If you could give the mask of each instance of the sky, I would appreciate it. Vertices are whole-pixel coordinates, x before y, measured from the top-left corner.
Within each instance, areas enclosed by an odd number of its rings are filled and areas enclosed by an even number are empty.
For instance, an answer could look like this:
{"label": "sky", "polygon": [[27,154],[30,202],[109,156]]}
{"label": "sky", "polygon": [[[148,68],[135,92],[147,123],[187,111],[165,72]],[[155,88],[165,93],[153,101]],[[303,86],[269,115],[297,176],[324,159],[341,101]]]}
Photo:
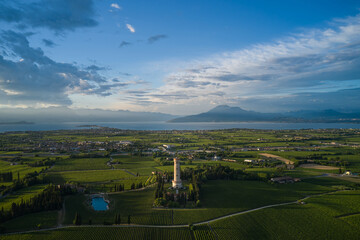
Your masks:
{"label": "sky", "polygon": [[0,0],[0,108],[37,108],[58,107],[156,112],[184,115],[207,111],[215,106],[225,104],[259,112],[278,112],[332,109],[345,112],[360,111],[360,1],[356,0],[254,0],[250,1],[240,0],[155,0],[96,0]]}

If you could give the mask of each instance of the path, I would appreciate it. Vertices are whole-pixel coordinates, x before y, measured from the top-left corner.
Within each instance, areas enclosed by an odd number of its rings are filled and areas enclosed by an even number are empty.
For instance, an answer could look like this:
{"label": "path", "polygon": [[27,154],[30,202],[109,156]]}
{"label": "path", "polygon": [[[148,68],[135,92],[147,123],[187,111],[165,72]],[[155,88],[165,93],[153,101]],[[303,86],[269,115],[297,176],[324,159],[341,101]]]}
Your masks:
{"label": "path", "polygon": [[[113,227],[120,228],[133,227],[156,228],[179,228],[188,227],[189,225],[188,224],[172,225],[148,225],[128,224],[124,224],[120,225],[84,225],[76,226],[72,225],[68,226],[59,226],[51,228],[43,229],[33,230],[18,232],[3,234],[4,235],[23,234],[37,232],[55,230],[68,228],[89,227],[103,227],[101,228],[107,227],[111,228]],[[192,224],[195,226],[205,224],[209,224],[216,221],[236,216],[249,213],[260,210],[264,209],[293,204],[298,204],[299,201],[303,201],[309,198],[319,196],[331,194],[342,191],[349,191],[347,190],[339,190],[335,191],[323,193],[311,195],[305,197],[291,202],[282,203],[269,205],[256,208],[238,212],[226,215],[209,220],[204,221]]]}
{"label": "path", "polygon": [[265,157],[272,158],[279,160],[285,163],[286,164],[294,164],[294,162],[290,160],[277,155],[270,154],[266,153],[259,153],[259,155],[261,155]]}

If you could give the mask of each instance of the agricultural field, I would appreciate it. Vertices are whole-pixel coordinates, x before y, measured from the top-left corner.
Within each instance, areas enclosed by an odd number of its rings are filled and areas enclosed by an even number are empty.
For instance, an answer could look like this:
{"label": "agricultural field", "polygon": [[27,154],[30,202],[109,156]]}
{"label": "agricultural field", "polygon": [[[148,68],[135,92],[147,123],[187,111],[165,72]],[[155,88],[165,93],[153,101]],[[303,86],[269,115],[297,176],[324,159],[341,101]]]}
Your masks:
{"label": "agricultural field", "polygon": [[109,158],[71,158],[67,159],[64,159],[58,160],[54,166],[50,171],[58,172],[65,171],[89,170],[95,170],[110,169],[110,167],[106,164],[109,160]]}
{"label": "agricultural field", "polygon": [[25,202],[35,196],[42,192],[46,185],[37,185],[29,187],[16,191],[11,194],[4,196],[0,199],[0,209],[8,210],[12,209],[11,208],[12,203],[18,203]]}
{"label": "agricultural field", "polygon": [[[352,221],[351,217],[357,218],[355,215],[341,218],[337,216],[344,214],[348,214],[359,209],[360,191],[348,191],[315,197],[305,200],[306,205],[291,205],[265,209],[247,214],[237,216],[223,220],[213,222],[210,225],[218,239],[313,239],[358,239],[358,231],[354,230],[360,226],[356,220]],[[354,225],[347,224],[346,218],[349,218]]]}
{"label": "agricultural field", "polygon": [[191,233],[189,229],[185,227],[181,228],[164,228],[132,227],[82,227],[80,228],[71,228],[63,229],[52,231],[44,231],[36,233],[25,234],[19,235],[12,235],[2,236],[2,240],[13,240],[17,239],[26,240],[30,239],[43,240],[59,240],[57,239],[70,240],[77,239],[82,240],[103,239],[116,240],[121,239],[119,240],[136,239],[172,239],[176,240],[191,239]]}
{"label": "agricultural field", "polygon": [[[16,209],[13,204],[19,205],[44,194],[48,186],[65,187],[61,197],[62,204],[58,204],[46,211],[36,211],[22,215],[8,216],[6,221],[0,222],[0,231],[6,233],[31,230],[35,232],[18,235],[0,235],[0,239],[98,239],[99,235],[110,239],[125,239],[126,235],[138,239],[192,239],[292,239],[299,234],[297,239],[341,239],[342,235],[349,239],[354,239],[353,228],[359,228],[360,197],[360,132],[356,130],[337,129],[327,130],[261,130],[239,129],[200,131],[135,131],[105,128],[95,129],[0,134],[0,173],[3,178],[0,182],[0,188],[3,193],[0,197],[0,209],[13,214]],[[168,199],[177,192],[169,189],[174,172],[173,157],[181,159],[181,176],[190,169],[197,175],[182,180],[186,189],[179,192],[189,194],[189,185],[197,183],[199,198],[184,205],[160,206],[154,205],[160,181],[166,181],[162,190]],[[96,195],[101,195],[108,203],[108,211],[95,211],[90,200]],[[277,184],[270,179],[277,177],[299,178],[296,183]],[[209,171],[220,166],[229,172],[209,175]],[[81,225],[74,225],[75,215],[81,216]],[[54,227],[66,227],[48,231],[42,231]],[[345,171],[349,171],[352,175],[344,176]],[[11,172],[12,179],[5,178]],[[179,195],[170,201],[178,201]],[[242,213],[235,216],[227,216],[236,213]]]}
{"label": "agricultural field", "polygon": [[50,172],[47,174],[47,178],[55,180],[53,181],[58,184],[66,182],[74,182],[86,184],[87,183],[100,183],[113,180],[114,181],[124,179],[129,179],[137,177],[123,170],[118,169],[110,170],[78,170],[74,171],[54,172]]}

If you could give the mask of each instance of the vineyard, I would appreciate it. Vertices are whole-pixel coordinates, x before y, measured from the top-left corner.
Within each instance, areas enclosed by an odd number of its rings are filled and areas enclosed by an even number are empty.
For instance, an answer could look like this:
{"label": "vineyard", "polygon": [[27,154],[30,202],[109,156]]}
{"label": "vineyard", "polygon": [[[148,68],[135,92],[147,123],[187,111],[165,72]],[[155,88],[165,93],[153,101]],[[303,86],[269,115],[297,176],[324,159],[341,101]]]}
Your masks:
{"label": "vineyard", "polygon": [[[6,146],[16,146],[15,141],[29,139],[27,147],[36,142],[35,147],[41,143],[47,146],[57,140],[56,145],[69,144],[68,149],[80,147],[75,141],[104,141],[103,146],[92,145],[90,149],[57,152],[3,151],[0,156],[0,188],[4,189],[0,201],[0,215],[6,216],[0,226],[1,234],[31,230],[32,233],[0,235],[0,239],[167,239],[335,239],[356,239],[357,230],[360,226],[360,192],[359,177],[355,175],[349,177],[334,173],[340,170],[333,170],[324,176],[325,170],[301,168],[289,169],[279,166],[244,163],[244,159],[260,159],[262,153],[270,153],[296,161],[313,157],[348,161],[347,169],[354,171],[360,167],[359,151],[357,147],[319,147],[321,141],[338,141],[346,145],[348,132],[300,130],[295,131],[231,130],[203,131],[143,131],[126,131],[104,129],[105,133],[94,134],[86,130],[78,132],[67,131],[15,134],[4,137],[0,133],[0,141]],[[43,211],[31,212],[16,215],[11,213],[23,208],[20,203],[42,194],[49,184],[60,187],[65,187],[70,191],[62,192],[58,207]],[[170,189],[173,169],[172,159],[175,154],[181,159],[182,181],[186,189],[179,190]],[[90,202],[95,195],[104,197],[108,204],[108,210],[95,211]],[[274,176],[300,177],[302,181],[292,184],[276,184],[269,179]],[[191,194],[189,185],[195,181],[199,188],[199,204],[194,204],[192,199],[181,196]],[[218,217],[280,203],[292,203],[288,205],[267,208],[217,220]],[[155,205],[155,198],[163,198],[172,203],[184,201],[182,205]],[[239,175],[224,174],[220,169],[225,166],[237,171]],[[162,196],[157,193],[159,179],[163,179]],[[213,161],[214,154],[233,161]],[[358,133],[351,133],[353,141],[358,141]],[[274,146],[275,150],[264,151],[264,146]],[[75,216],[80,216],[82,222],[76,225]],[[113,141],[134,141],[125,145]],[[164,144],[173,146],[168,150],[164,148]],[[159,154],[163,162],[155,161]],[[45,161],[50,161],[51,165],[42,165]],[[311,195],[301,204],[301,199]],[[282,151],[285,146],[292,149]],[[311,136],[312,140],[302,140]],[[208,177],[212,171],[214,177]],[[243,176],[255,176],[250,179]],[[18,208],[13,203],[19,204]]]}
{"label": "vineyard", "polygon": [[[359,210],[360,191],[342,192],[310,198],[305,205],[291,205],[267,209],[233,217],[219,221],[216,221],[210,224],[219,239],[312,239],[358,239],[357,233],[354,228],[359,229],[360,222],[349,216],[343,219],[335,217],[340,214],[344,214]],[[351,225],[347,224],[347,218],[348,218]]]}
{"label": "vineyard", "polygon": [[145,239],[169,239],[178,240],[191,239],[191,231],[187,228],[155,228],[133,227],[83,227],[79,228],[70,228],[58,230],[50,231],[45,231],[36,233],[17,235],[0,236],[2,240],[19,240],[17,239],[26,240],[75,240],[73,239],[80,240],[112,240]]}

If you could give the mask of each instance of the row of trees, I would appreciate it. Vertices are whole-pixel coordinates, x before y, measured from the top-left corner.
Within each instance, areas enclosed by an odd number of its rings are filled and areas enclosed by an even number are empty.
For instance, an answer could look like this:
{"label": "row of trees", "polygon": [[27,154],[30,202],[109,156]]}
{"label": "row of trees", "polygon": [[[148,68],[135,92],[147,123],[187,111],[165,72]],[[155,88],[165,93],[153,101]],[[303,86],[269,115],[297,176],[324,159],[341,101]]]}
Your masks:
{"label": "row of trees", "polygon": [[[82,220],[81,215],[77,212],[76,211],[75,216],[73,222],[74,225],[78,225],[78,226],[82,224]],[[114,224],[118,225],[122,223],[121,219],[121,215],[119,214],[115,214],[114,219]],[[127,224],[131,224],[131,215],[128,215],[127,222]],[[104,221],[103,225],[111,225],[111,223]],[[92,221],[93,220],[89,219],[88,225],[92,225]]]}
{"label": "row of trees", "polygon": [[61,209],[63,200],[63,196],[67,194],[71,194],[73,192],[71,188],[66,186],[62,186],[48,185],[41,193],[30,199],[26,201],[21,200],[21,202],[17,203],[13,202],[10,210],[5,211],[4,209],[1,209],[0,214],[0,222],[3,222],[15,217],[30,213],[52,210]]}
{"label": "row of trees", "polygon": [[35,172],[26,174],[21,180],[18,172],[18,175],[17,180],[14,181],[12,185],[8,186],[3,186],[5,185],[0,186],[0,195],[3,196],[11,192],[16,191],[23,188],[35,185],[36,184],[47,183],[47,179],[46,181],[43,176],[39,176],[40,172],[39,174],[36,170]]}
{"label": "row of trees", "polygon": [[114,192],[120,192],[125,190],[125,188],[124,184],[115,184],[114,187]]}
{"label": "row of trees", "polygon": [[132,183],[131,188],[131,190],[143,188],[143,184],[144,183],[140,182],[136,184],[134,183]]}

